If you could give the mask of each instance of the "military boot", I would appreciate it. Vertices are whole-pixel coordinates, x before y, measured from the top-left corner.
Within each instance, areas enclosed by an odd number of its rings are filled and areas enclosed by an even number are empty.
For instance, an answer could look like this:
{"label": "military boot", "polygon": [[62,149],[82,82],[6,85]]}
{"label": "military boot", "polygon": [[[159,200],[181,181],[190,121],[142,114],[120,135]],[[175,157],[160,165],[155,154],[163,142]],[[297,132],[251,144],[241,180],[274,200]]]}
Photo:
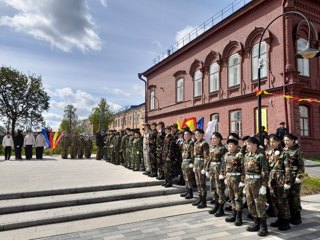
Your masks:
{"label": "military boot", "polygon": [[236,220],[234,224],[236,226],[241,226],[243,222],[242,221],[242,212],[240,209],[238,212],[237,210],[236,216]]}
{"label": "military boot", "polygon": [[214,197],[214,202],[215,206],[210,210],[207,212],[210,214],[215,214],[218,210],[219,206],[218,197],[218,196],[215,192]]}
{"label": "military boot", "polygon": [[301,214],[299,210],[297,213],[296,211],[295,215],[294,213],[290,220],[290,223],[294,225],[298,225],[302,223],[301,216]]}
{"label": "military boot", "polygon": [[220,217],[225,215],[224,210],[224,204],[219,204],[219,206],[218,211],[213,215],[216,217]]}
{"label": "military boot", "polygon": [[228,217],[224,219],[226,220],[224,221],[229,222],[235,222],[236,220],[236,212],[233,208],[232,213],[233,214]]}
{"label": "military boot", "polygon": [[198,206],[202,200],[202,196],[200,194],[199,197],[196,201],[191,204],[194,206]]}
{"label": "military boot", "polygon": [[207,207],[206,200],[206,195],[205,193],[203,197],[202,195],[202,200],[198,206],[196,207],[200,209],[205,208]]}
{"label": "military boot", "polygon": [[267,225],[266,218],[261,218],[260,227],[260,229],[258,233],[258,236],[262,236],[261,237],[269,235],[268,234],[268,230]]}
{"label": "military boot", "polygon": [[289,230],[291,228],[289,223],[289,219],[282,219],[281,223],[278,227],[279,230],[284,231]]}
{"label": "military boot", "polygon": [[248,226],[246,230],[250,232],[254,232],[259,231],[260,227],[260,219],[258,218],[254,218],[254,221],[252,225]]}
{"label": "military boot", "polygon": [[185,199],[192,199],[193,197],[193,188],[189,188],[188,191],[188,193],[185,197]]}
{"label": "military boot", "polygon": [[190,190],[186,187],[185,191],[179,195],[182,197],[186,197],[188,195],[189,191]]}

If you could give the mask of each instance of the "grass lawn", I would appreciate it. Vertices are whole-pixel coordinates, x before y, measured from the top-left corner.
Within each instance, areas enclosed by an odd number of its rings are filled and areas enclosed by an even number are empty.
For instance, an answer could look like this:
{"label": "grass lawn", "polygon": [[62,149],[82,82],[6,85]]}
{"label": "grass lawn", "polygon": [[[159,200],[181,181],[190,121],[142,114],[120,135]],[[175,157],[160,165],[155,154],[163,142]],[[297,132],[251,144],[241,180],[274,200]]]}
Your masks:
{"label": "grass lawn", "polygon": [[302,186],[301,193],[302,196],[307,195],[317,194],[320,193],[320,178],[317,178],[311,177],[306,174],[302,182]]}
{"label": "grass lawn", "polygon": [[307,159],[310,160],[320,163],[320,156],[316,156],[318,157],[311,157]]}

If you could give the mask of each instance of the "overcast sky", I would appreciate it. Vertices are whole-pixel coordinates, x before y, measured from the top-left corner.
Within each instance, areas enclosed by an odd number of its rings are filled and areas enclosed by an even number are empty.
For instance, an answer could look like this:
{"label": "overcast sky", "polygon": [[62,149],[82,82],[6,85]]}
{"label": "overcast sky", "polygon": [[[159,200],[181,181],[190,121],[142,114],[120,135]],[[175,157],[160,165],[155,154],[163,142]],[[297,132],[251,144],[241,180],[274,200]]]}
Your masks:
{"label": "overcast sky", "polygon": [[105,0],[0,0],[0,64],[4,66],[10,66],[24,73],[32,73],[42,76],[44,86],[51,98],[49,111],[44,114],[47,124],[56,129],[62,120],[64,106],[71,103],[77,107],[80,118],[87,118],[92,108],[102,97],[106,98],[112,110],[116,112],[125,106],[139,104],[144,102],[144,83],[137,78],[137,73],[143,72],[152,66],[152,59],[164,51],[195,27],[205,21],[232,2],[231,0]]}

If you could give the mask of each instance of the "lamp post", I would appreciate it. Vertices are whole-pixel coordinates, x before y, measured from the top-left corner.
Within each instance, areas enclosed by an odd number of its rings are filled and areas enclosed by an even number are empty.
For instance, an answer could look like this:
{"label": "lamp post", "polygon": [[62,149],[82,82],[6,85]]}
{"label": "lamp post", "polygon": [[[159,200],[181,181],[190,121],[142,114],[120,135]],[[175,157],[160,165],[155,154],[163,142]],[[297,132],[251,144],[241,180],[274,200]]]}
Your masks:
{"label": "lamp post", "polygon": [[144,82],[145,86],[145,110],[144,117],[145,119],[144,120],[146,124],[148,122],[147,115],[147,82],[146,80],[142,78],[143,74],[144,73],[138,73],[138,78],[142,81]]}
{"label": "lamp post", "polygon": [[[259,63],[258,72],[258,89],[261,90],[261,69],[263,65],[263,60],[259,58],[261,58],[261,45],[263,37],[266,31],[274,21],[281,17],[291,14],[296,14],[302,17],[306,22],[308,26],[308,39],[306,47],[302,50],[297,53],[296,57],[300,58],[309,59],[313,58],[319,55],[319,51],[320,50],[311,48],[310,42],[311,32],[311,25],[309,21],[305,15],[300,12],[296,11],[289,11],[282,14],[281,14],[272,20],[267,26],[262,33],[259,40],[258,51],[258,59]],[[258,97],[258,128],[260,144],[264,144],[262,142],[262,115],[261,110],[262,112],[261,101],[261,94],[259,94]]]}

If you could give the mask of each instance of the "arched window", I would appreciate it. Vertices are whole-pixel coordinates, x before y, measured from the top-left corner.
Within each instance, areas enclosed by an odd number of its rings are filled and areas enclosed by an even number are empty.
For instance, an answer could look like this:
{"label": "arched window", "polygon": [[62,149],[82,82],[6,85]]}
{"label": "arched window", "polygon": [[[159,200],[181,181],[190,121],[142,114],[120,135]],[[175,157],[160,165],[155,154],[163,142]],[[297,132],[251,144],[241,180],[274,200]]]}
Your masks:
{"label": "arched window", "polygon": [[179,102],[183,102],[184,98],[184,88],[183,79],[181,78],[177,80],[176,85],[176,101]]}
{"label": "arched window", "polygon": [[216,91],[218,91],[219,85],[219,66],[217,62],[210,64],[210,72],[209,83],[209,87],[210,93]]}
{"label": "arched window", "polygon": [[213,114],[210,116],[210,121],[215,121],[216,123],[214,130],[215,131],[219,132],[219,114],[217,113]]}
{"label": "arched window", "polygon": [[[309,65],[310,61],[309,59],[298,59],[297,62],[297,68],[300,76],[303,76],[310,77],[310,69]],[[299,38],[297,41],[297,51],[300,51],[305,49],[307,45],[307,40],[303,39],[304,38]]]}
{"label": "arched window", "polygon": [[301,135],[302,136],[306,137],[310,136],[309,125],[309,111],[308,107],[304,106],[299,106],[300,125]]}
{"label": "arched window", "polygon": [[228,60],[228,86],[231,87],[235,86],[240,84],[240,63],[240,56],[238,53],[234,53],[236,54],[231,55]]}
{"label": "arched window", "polygon": [[153,90],[151,90],[150,95],[150,110],[154,110],[155,108],[155,91]]}
{"label": "arched window", "polygon": [[194,74],[194,97],[198,97],[202,95],[202,72],[199,70],[197,70]]}
{"label": "arched window", "polygon": [[257,80],[258,78],[258,74],[259,64],[262,64],[261,67],[260,77],[262,78],[267,77],[267,65],[268,67],[267,60],[267,49],[266,44],[265,42],[261,42],[260,53],[260,57],[261,61],[259,62],[258,56],[259,54],[258,49],[259,51],[259,43],[255,44],[252,49],[252,80]]}

